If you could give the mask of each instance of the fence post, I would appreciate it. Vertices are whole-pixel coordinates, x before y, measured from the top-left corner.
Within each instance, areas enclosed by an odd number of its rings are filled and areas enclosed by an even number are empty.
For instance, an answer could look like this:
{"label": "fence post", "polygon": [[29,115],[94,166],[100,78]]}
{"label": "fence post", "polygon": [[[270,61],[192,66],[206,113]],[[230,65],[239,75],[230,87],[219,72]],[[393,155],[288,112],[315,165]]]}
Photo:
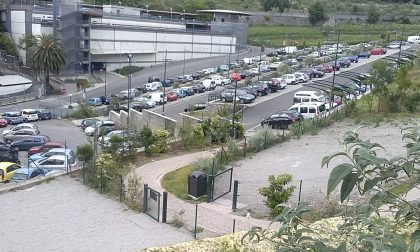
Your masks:
{"label": "fence post", "polygon": [[163,201],[162,216],[162,223],[166,223],[167,217],[167,200],[168,194],[165,190],[163,193]]}
{"label": "fence post", "polygon": [[143,213],[146,213],[147,211],[147,200],[148,188],[148,184],[144,184],[144,190],[143,205]]}
{"label": "fence post", "polygon": [[266,149],[267,135],[267,131],[265,131],[264,136],[264,142],[263,149],[265,150]]}
{"label": "fence post", "polygon": [[233,225],[232,232],[235,233],[236,219],[233,219]]}
{"label": "fence post", "polygon": [[194,232],[194,239],[198,239],[196,238],[197,230],[197,218],[198,210],[198,206],[196,203],[195,208],[195,217]]}
{"label": "fence post", "polygon": [[298,201],[300,204],[301,198],[302,184],[302,180],[300,180],[299,191]]}
{"label": "fence post", "polygon": [[238,186],[239,182],[238,180],[234,180],[233,196],[232,208],[234,212],[237,208],[237,202],[238,190]]}
{"label": "fence post", "polygon": [[243,156],[246,157],[247,142],[247,139],[245,135],[244,137],[244,145],[243,152]]}
{"label": "fence post", "polygon": [[212,201],[212,186],[213,176],[211,175],[207,177],[207,203],[213,202]]}
{"label": "fence post", "polygon": [[[83,186],[85,183],[85,164],[83,161],[82,166],[82,176]],[[29,168],[29,165],[28,166]]]}
{"label": "fence post", "polygon": [[100,192],[103,193],[103,170],[101,166],[100,175]]}
{"label": "fence post", "polygon": [[120,176],[120,202],[124,201],[123,200],[123,178],[121,174]]}
{"label": "fence post", "polygon": [[282,142],[281,140],[282,144],[284,142],[284,138],[285,134],[284,136],[285,132],[283,128],[282,133]]}

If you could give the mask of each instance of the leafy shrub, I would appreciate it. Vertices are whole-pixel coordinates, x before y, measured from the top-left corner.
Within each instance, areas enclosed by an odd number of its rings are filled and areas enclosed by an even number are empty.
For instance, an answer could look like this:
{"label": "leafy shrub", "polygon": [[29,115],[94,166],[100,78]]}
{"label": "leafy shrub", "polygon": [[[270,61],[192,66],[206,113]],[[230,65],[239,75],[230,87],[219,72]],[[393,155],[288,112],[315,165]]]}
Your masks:
{"label": "leafy shrub", "polygon": [[135,66],[126,66],[120,69],[116,69],[115,72],[122,75],[127,76],[134,73],[139,71],[143,69],[143,67]]}
{"label": "leafy shrub", "polygon": [[169,133],[167,130],[157,129],[153,132],[153,143],[149,146],[151,153],[161,153],[166,152],[169,148],[170,147],[168,143]]}
{"label": "leafy shrub", "polygon": [[292,180],[292,176],[289,174],[283,174],[276,177],[272,175],[268,178],[270,185],[267,187],[263,187],[259,189],[259,193],[267,199],[264,202],[266,206],[270,209],[270,215],[272,218],[282,213],[284,207],[281,206],[281,204],[286,203],[292,195],[295,189],[295,186],[288,186]]}
{"label": "leafy shrub", "polygon": [[152,153],[151,148],[151,146],[154,142],[153,133],[151,129],[144,126],[140,133],[141,142],[143,143],[145,149],[145,153],[148,154]]}
{"label": "leafy shrub", "polygon": [[97,116],[97,112],[95,111],[93,107],[88,104],[84,102],[80,102],[78,107],[77,108],[70,116],[71,118],[80,119],[88,118]]}
{"label": "leafy shrub", "polygon": [[76,155],[78,159],[79,160],[83,162],[90,162],[92,159],[94,155],[94,150],[91,144],[83,144],[85,145],[81,145],[77,146],[76,151]]}
{"label": "leafy shrub", "polygon": [[252,152],[258,152],[264,149],[265,149],[275,143],[276,135],[275,131],[270,128],[266,127],[265,127],[260,130],[257,131],[256,134],[249,138],[247,145],[247,149]]}
{"label": "leafy shrub", "polygon": [[76,79],[76,83],[77,91],[83,90],[88,88],[92,86],[90,81],[86,79]]}
{"label": "leafy shrub", "polygon": [[136,211],[140,211],[142,210],[142,206],[143,200],[142,202],[143,196],[143,192],[142,187],[141,178],[134,173],[136,172],[134,172],[129,175],[128,179],[127,192],[126,190],[125,201],[126,205],[131,209]]}

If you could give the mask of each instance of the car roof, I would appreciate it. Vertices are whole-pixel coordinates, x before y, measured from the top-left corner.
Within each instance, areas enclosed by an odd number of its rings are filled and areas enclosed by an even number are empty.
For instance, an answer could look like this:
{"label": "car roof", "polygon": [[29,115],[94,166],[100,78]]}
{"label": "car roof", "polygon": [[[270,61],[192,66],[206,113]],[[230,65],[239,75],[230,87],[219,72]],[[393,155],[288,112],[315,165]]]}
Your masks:
{"label": "car roof", "polygon": [[14,164],[15,164],[17,163],[9,162],[0,162],[0,169],[4,169]]}
{"label": "car roof", "polygon": [[48,151],[49,152],[63,152],[65,151],[66,153],[71,151],[71,149],[65,148],[53,148]]}
{"label": "car roof", "polygon": [[49,157],[48,156],[47,160],[51,159],[64,160],[65,160],[65,156],[63,155],[53,155]]}
{"label": "car roof", "polygon": [[38,169],[40,168],[32,167],[22,167],[18,169],[17,169],[15,173],[16,175],[16,173],[25,174],[29,174]]}
{"label": "car roof", "polygon": [[46,146],[57,146],[55,145],[59,146],[57,145],[63,145],[64,147],[64,143],[62,142],[54,142],[50,141],[52,142],[48,142],[43,145]]}

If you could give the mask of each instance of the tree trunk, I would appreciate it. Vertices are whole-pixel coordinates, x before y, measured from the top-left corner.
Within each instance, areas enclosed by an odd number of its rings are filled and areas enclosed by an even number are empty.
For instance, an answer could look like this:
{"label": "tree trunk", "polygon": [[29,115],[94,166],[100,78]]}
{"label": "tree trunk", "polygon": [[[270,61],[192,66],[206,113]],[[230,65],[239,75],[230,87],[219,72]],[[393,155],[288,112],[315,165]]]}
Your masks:
{"label": "tree trunk", "polygon": [[46,95],[52,94],[51,93],[51,87],[49,81],[49,71],[46,71],[46,76],[45,91]]}

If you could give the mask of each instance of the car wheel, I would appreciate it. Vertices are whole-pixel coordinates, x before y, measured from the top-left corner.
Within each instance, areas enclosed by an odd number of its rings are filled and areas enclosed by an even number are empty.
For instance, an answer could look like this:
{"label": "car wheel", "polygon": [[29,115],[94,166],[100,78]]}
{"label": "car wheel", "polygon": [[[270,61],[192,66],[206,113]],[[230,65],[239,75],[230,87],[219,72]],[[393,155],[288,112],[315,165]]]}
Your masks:
{"label": "car wheel", "polygon": [[225,84],[224,81],[223,83],[222,81],[221,86],[223,86],[224,88]]}
{"label": "car wheel", "polygon": [[244,102],[244,100],[243,99],[239,99],[238,103],[239,101],[239,104],[243,104]]}
{"label": "car wheel", "polygon": [[221,99],[222,102],[226,102],[226,100],[223,96]]}
{"label": "car wheel", "polygon": [[262,96],[262,92],[258,92],[258,96]]}
{"label": "car wheel", "polygon": [[12,140],[10,139],[8,139],[4,141],[8,144],[11,144],[12,142]]}
{"label": "car wheel", "polygon": [[19,151],[19,146],[14,146],[14,149],[17,151]]}
{"label": "car wheel", "polygon": [[26,119],[25,117],[24,122],[26,122],[27,124],[28,120],[27,117]]}

